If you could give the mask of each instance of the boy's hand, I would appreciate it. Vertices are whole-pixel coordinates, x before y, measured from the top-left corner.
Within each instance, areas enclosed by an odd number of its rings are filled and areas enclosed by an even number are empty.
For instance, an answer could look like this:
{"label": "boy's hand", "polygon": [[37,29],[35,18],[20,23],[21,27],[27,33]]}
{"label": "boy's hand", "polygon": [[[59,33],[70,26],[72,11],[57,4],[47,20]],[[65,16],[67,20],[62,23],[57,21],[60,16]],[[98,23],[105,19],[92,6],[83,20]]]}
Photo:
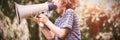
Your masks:
{"label": "boy's hand", "polygon": [[39,18],[40,22],[44,23],[44,24],[49,21],[48,17],[46,15],[42,14],[39,15],[40,19]]}
{"label": "boy's hand", "polygon": [[40,17],[39,19],[38,15],[31,15],[31,19],[37,23],[38,23],[40,27],[44,27],[44,25],[41,21],[40,23]]}

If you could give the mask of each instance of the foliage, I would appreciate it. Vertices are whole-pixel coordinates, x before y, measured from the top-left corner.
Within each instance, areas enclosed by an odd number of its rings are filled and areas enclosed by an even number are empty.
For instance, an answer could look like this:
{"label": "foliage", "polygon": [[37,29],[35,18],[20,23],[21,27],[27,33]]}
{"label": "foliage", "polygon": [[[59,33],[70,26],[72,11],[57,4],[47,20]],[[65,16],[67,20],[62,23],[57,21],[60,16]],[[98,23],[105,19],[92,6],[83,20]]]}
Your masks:
{"label": "foliage", "polygon": [[118,0],[80,0],[80,5],[76,10],[80,19],[80,27],[82,34],[82,39],[85,40],[119,40],[120,36],[119,33],[120,35],[120,20],[119,22],[120,18],[120,1]]}
{"label": "foliage", "polygon": [[[79,21],[80,26],[80,30],[82,35],[82,40],[119,40],[120,38],[120,0],[79,0],[78,4],[79,3],[80,4],[76,9],[76,11],[78,15],[80,22]],[[16,19],[16,16],[15,11],[14,2],[18,2],[16,3],[24,5],[36,4],[43,3],[47,1],[51,1],[49,0],[0,0],[0,40],[46,40],[46,39],[39,29],[38,25],[33,21],[29,19],[22,19],[21,25],[20,23],[19,25]],[[52,17],[50,17],[50,19],[54,24],[55,19],[58,17],[58,13],[57,15],[54,9],[53,12]]]}

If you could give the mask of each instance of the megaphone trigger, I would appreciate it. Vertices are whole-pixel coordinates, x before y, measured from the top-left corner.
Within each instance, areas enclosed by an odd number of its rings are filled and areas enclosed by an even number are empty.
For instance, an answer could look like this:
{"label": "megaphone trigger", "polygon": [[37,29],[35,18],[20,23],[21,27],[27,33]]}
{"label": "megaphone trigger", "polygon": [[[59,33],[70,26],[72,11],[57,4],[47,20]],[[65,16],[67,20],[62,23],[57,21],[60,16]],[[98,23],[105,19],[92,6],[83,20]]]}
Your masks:
{"label": "megaphone trigger", "polygon": [[44,12],[41,13],[44,14]]}

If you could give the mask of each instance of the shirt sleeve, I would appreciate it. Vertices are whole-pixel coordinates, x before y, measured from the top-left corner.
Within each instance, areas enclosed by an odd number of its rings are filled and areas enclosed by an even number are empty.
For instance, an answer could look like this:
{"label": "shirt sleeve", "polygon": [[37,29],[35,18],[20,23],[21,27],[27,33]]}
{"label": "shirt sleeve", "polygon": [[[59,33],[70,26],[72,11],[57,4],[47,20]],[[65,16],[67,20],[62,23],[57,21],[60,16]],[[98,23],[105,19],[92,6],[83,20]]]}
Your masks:
{"label": "shirt sleeve", "polygon": [[73,21],[73,12],[71,11],[67,11],[63,18],[63,23],[61,24],[61,28],[67,28],[72,29]]}

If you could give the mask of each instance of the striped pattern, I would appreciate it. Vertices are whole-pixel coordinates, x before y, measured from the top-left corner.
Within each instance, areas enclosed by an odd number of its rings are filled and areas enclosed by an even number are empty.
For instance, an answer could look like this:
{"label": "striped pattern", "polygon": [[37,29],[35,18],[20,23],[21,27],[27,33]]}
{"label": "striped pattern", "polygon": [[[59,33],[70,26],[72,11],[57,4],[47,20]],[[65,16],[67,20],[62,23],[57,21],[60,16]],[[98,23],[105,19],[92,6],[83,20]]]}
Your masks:
{"label": "striped pattern", "polygon": [[[67,9],[65,13],[64,12],[63,16],[60,16],[56,19],[55,24],[57,27],[64,28],[69,28],[70,30],[70,31],[66,38],[64,39],[67,40],[81,40],[81,35],[78,23],[78,21],[79,23],[78,18],[74,10],[70,9]],[[55,40],[60,40],[56,37],[58,36],[55,36]]]}

